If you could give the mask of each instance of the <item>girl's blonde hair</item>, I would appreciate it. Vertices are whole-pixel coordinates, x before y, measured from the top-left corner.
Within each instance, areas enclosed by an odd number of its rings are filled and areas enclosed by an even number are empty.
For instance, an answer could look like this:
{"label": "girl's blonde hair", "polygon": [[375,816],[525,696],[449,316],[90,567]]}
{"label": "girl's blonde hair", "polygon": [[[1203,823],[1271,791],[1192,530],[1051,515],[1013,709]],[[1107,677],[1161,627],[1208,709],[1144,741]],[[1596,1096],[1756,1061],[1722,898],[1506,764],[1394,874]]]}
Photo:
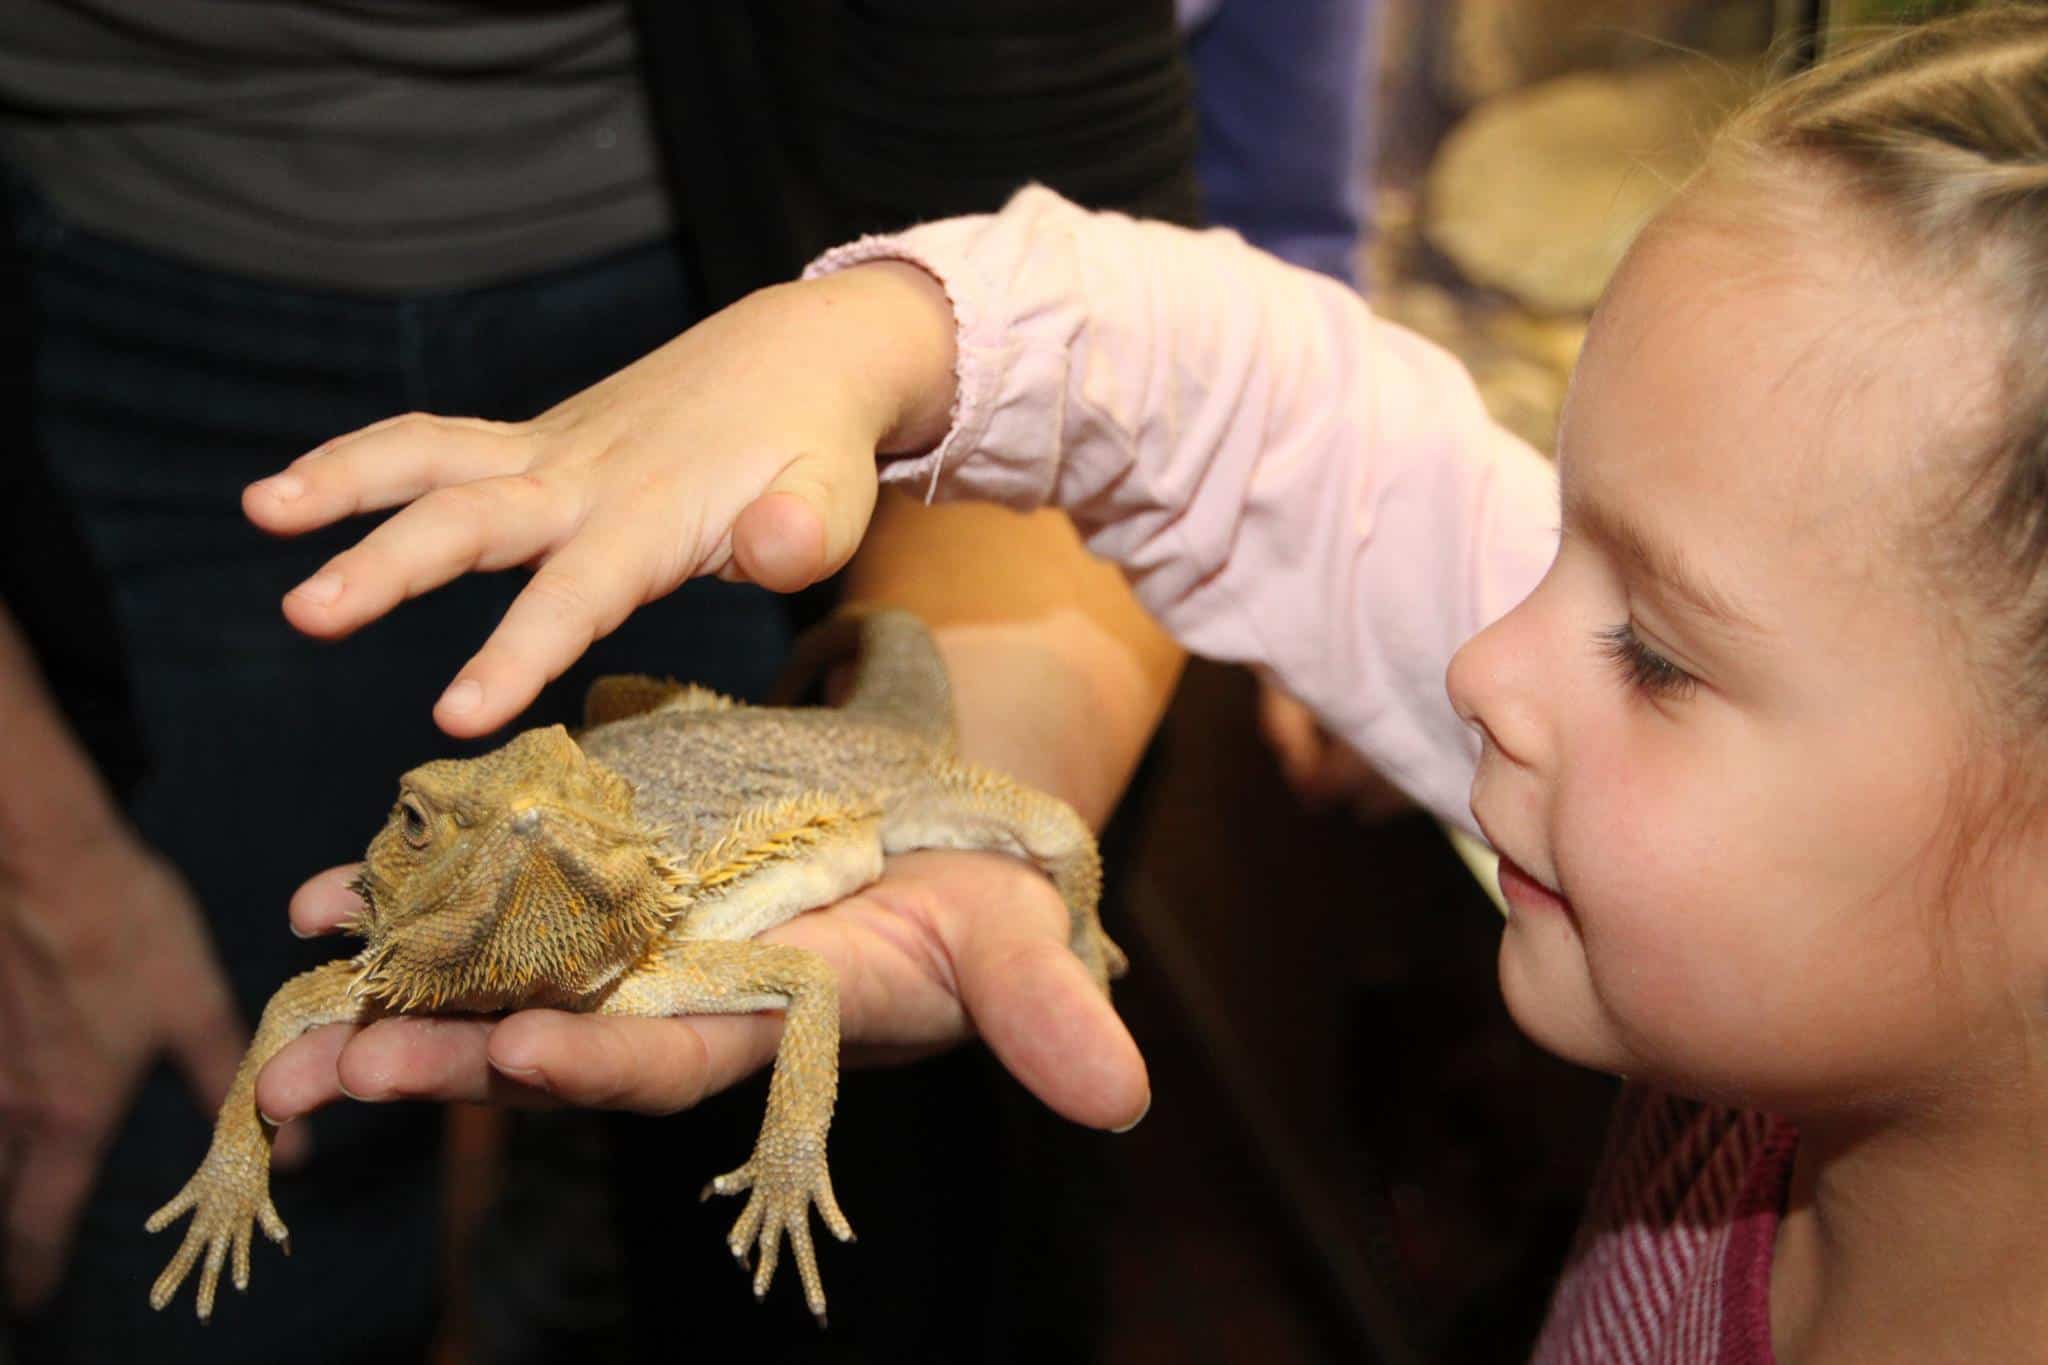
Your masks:
{"label": "girl's blonde hair", "polygon": [[1996,412],[1987,413],[1961,469],[1960,499],[1942,506],[1934,539],[1936,567],[1959,570],[2000,629],[1996,666],[2011,673],[2028,724],[2048,714],[2048,4],[2009,4],[1980,9],[1877,37],[1767,91],[1720,130],[1708,160],[1707,177],[1728,170],[1743,178],[1773,169],[1823,173],[1830,184],[1869,212],[1869,221],[1937,279],[1955,281],[1987,305],[2006,340]]}

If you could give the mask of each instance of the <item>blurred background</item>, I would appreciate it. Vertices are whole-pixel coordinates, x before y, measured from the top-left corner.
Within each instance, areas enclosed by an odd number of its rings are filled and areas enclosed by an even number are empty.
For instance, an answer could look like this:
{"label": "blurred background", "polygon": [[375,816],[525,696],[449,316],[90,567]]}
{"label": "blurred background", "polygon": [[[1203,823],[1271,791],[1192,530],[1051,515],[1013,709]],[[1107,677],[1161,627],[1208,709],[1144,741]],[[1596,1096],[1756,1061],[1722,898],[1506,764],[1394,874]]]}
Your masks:
{"label": "blurred background", "polygon": [[[821,1248],[835,1325],[820,1336],[786,1285],[756,1308],[722,1247],[732,1210],[695,1202],[696,1187],[758,1124],[763,1085],[745,1086],[670,1122],[458,1112],[448,1130],[436,1359],[444,1365],[733,1355],[768,1360],[1492,1363],[1526,1358],[1598,1157],[1614,1082],[1549,1059],[1513,1029],[1494,983],[1499,921],[1485,852],[1455,843],[1255,676],[1194,663],[1130,798],[1106,836],[1109,926],[1134,963],[1116,998],[1153,1068],[1154,1109],[1129,1135],[1089,1134],[1051,1117],[976,1050],[847,1078],[832,1136],[838,1187],[863,1236],[857,1249]],[[1496,419],[1546,451],[1591,308],[1632,235],[1684,178],[1715,122],[1748,91],[1867,29],[1962,5],[1839,0],[1181,0],[1202,110],[1202,185],[1213,218],[1358,286],[1379,312],[1436,340],[1466,361]],[[1293,172],[1329,214],[1312,239],[1267,239],[1268,171]],[[12,258],[0,262],[0,414],[15,412],[27,309]],[[1306,66],[1328,82],[1315,128],[1290,122]],[[275,1259],[258,1271],[268,1292],[341,1297],[332,1282],[293,1288]],[[342,1251],[360,1261],[434,1250],[373,1244],[382,1224]],[[97,638],[75,610],[51,624],[50,638]],[[1281,39],[1310,10],[1331,23],[1290,48]],[[82,729],[101,700],[66,696]],[[134,1359],[206,1358],[137,1345]],[[378,1304],[327,1303],[332,1312],[375,1314]],[[0,504],[37,517],[11,484]],[[621,1185],[621,1169],[673,1183]]]}

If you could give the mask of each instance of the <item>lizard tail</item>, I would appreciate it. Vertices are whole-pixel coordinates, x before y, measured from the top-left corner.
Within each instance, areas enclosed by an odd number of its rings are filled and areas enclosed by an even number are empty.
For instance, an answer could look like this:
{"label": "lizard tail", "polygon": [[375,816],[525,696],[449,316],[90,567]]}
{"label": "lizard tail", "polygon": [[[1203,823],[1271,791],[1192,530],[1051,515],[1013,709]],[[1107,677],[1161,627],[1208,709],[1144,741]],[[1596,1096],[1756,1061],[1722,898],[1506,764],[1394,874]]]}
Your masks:
{"label": "lizard tail", "polygon": [[791,705],[836,666],[850,662],[849,683],[840,710],[914,732],[949,753],[954,745],[954,722],[951,689],[942,659],[923,621],[908,611],[892,608],[865,608],[838,612],[800,636],[770,699],[773,705]]}

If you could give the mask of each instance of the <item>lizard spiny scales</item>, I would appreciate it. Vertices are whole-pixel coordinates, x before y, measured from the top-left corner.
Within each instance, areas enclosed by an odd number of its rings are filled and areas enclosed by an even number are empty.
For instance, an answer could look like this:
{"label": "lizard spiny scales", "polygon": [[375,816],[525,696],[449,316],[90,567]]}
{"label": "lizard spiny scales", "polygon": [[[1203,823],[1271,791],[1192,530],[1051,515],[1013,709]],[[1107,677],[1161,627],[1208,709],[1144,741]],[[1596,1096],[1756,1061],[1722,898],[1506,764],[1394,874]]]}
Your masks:
{"label": "lizard spiny scales", "polygon": [[1104,988],[1125,962],[1098,924],[1099,860],[1088,826],[1065,804],[953,755],[950,696],[941,662],[923,626],[904,612],[879,611],[833,621],[798,644],[799,672],[857,643],[852,690],[841,708],[749,707],[700,689],[646,678],[606,678],[593,687],[579,738],[558,726],[527,731],[489,755],[424,764],[402,778],[399,801],[368,848],[359,885],[367,908],[351,928],[368,940],[361,953],[292,978],[272,998],[234,1080],[200,1170],[146,1225],[154,1232],[193,1212],[184,1240],[150,1293],[162,1309],[202,1258],[197,1313],[207,1319],[227,1259],[236,1288],[247,1287],[252,1227],[289,1246],[267,1186],[271,1135],[254,1106],[255,1076],[272,1056],[310,1027],[410,1012],[495,1012],[539,1005],[640,1016],[786,1010],[763,1126],[749,1161],[712,1182],[707,1192],[750,1194],[727,1242],[741,1262],[758,1247],[754,1292],[766,1293],[787,1233],[810,1308],[823,1321],[826,1306],[810,1236],[810,1207],[842,1241],[853,1235],[832,1191],[824,1148],[838,1083],[837,985],[822,958],[801,949],[752,942],[755,934],[856,891],[880,875],[884,854],[920,848],[996,849],[1032,860],[1051,876],[1070,913],[1070,944]]}

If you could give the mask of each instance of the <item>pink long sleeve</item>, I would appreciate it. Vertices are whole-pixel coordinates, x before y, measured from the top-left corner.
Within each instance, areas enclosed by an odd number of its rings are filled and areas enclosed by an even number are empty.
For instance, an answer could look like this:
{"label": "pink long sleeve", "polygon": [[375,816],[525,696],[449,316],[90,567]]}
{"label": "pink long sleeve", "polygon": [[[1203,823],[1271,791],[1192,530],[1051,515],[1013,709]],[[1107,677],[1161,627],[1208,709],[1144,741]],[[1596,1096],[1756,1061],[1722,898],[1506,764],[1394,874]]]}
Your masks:
{"label": "pink long sleeve", "polygon": [[1549,463],[1489,420],[1466,373],[1448,353],[1373,314],[1352,290],[1254,251],[1229,232],[1202,233],[1080,210],[1044,188],[1030,188],[993,215],[942,221],[840,247],[811,266],[814,274],[882,256],[919,262],[945,285],[959,328],[958,392],[951,432],[931,455],[886,466],[886,480],[924,484],[933,496],[1065,508],[1094,552],[1124,567],[1143,603],[1192,653],[1270,666],[1285,686],[1434,812],[1470,828],[1466,801],[1477,741],[1450,710],[1443,673],[1457,646],[1519,601],[1539,579],[1556,547],[1556,483]]}

